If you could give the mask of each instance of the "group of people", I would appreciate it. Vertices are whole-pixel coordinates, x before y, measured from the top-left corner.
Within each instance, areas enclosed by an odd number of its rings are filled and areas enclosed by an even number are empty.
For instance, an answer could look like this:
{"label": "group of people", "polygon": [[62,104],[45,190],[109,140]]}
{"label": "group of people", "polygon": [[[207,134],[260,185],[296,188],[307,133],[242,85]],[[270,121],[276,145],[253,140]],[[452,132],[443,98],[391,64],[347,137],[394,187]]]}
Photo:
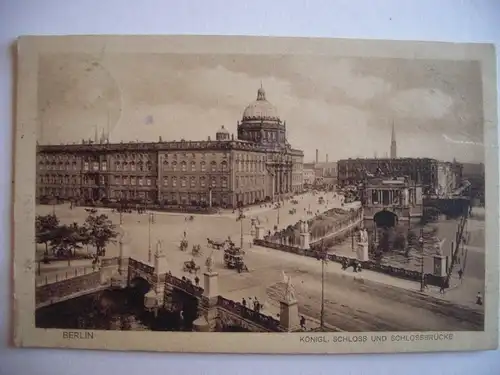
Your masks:
{"label": "group of people", "polygon": [[250,301],[246,302],[248,301],[244,298],[242,300],[242,302],[241,302],[244,307],[253,308],[253,310],[260,313],[263,307],[263,306],[255,296],[252,300],[252,296],[247,299]]}
{"label": "group of people", "polygon": [[[199,287],[200,279],[197,274],[194,279],[195,285]],[[182,276],[182,281],[192,284],[192,280],[184,276]]]}

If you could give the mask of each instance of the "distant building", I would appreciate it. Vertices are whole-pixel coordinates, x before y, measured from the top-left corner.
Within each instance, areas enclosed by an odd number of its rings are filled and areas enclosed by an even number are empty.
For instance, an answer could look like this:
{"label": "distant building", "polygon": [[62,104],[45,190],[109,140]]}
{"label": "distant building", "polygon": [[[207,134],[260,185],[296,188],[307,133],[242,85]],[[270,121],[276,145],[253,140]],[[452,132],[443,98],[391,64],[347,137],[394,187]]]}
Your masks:
{"label": "distant building", "polygon": [[[399,221],[420,220],[423,210],[423,197],[422,186],[416,184],[412,181],[404,177],[398,178],[374,178],[368,179],[364,186],[361,199],[363,204],[365,219],[374,220],[378,226],[395,226]],[[391,215],[384,213],[389,211]]]}
{"label": "distant building", "polygon": [[435,159],[427,158],[418,158],[376,159],[346,159],[338,161],[338,182],[340,186],[355,185],[361,183],[367,178],[376,177],[406,177],[423,187],[425,194],[438,196],[451,195],[453,191],[460,186],[462,179],[462,163],[444,162]]}
{"label": "distant building", "polygon": [[261,86],[254,102],[250,103],[243,112],[242,121],[237,124],[237,140],[224,126],[218,131],[214,140],[196,141],[170,141],[147,142],[110,143],[104,135],[98,141],[96,132],[95,141],[83,141],[79,144],[37,145],[37,199],[54,198],[81,201],[89,203],[96,202],[131,201],[172,205],[195,206],[222,206],[233,207],[271,200],[301,192],[303,188],[303,151],[291,148],[286,138],[286,123],[281,121],[274,106],[267,101],[264,90]]}
{"label": "distant building", "polygon": [[304,185],[312,185],[315,183],[316,177],[315,170],[312,168],[306,168],[304,164],[303,175],[303,179]]}

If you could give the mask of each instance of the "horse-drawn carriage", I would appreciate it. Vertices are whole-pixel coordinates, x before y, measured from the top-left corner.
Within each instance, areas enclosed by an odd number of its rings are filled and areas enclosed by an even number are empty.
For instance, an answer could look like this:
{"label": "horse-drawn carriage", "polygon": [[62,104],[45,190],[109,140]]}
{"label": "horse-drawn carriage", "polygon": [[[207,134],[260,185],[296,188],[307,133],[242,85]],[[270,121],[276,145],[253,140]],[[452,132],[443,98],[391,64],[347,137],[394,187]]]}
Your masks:
{"label": "horse-drawn carriage", "polygon": [[184,238],[180,243],[179,247],[181,251],[185,251],[188,248],[189,244],[187,240],[187,239]]}
{"label": "horse-drawn carriage", "polygon": [[294,214],[297,212],[296,208],[291,209],[289,210],[289,214],[293,215]]}
{"label": "horse-drawn carriage", "polygon": [[200,266],[195,263],[194,260],[192,260],[184,262],[183,271],[186,272],[192,273],[196,273],[200,270]]}
{"label": "horse-drawn carriage", "polygon": [[201,251],[201,247],[198,243],[198,245],[193,245],[192,250],[192,255],[197,257],[202,255],[203,253],[202,249]]}
{"label": "horse-drawn carriage", "polygon": [[229,248],[224,251],[224,263],[227,268],[232,269],[236,269],[240,273],[245,271],[248,272],[248,267],[245,265],[243,257],[245,252],[239,248],[233,246]]}
{"label": "horse-drawn carriage", "polygon": [[212,240],[209,238],[207,238],[208,246],[214,249],[220,250],[220,249],[224,248],[227,242],[228,241],[216,241]]}

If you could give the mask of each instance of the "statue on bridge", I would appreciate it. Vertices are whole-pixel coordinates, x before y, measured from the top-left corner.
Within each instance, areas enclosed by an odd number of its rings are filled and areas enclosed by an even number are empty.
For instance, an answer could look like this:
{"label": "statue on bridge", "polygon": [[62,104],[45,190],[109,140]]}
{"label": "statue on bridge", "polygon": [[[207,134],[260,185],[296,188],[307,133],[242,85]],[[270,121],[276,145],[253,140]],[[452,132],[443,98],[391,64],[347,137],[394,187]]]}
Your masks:
{"label": "statue on bridge", "polygon": [[360,229],[359,232],[359,242],[362,243],[367,243],[368,241],[368,234],[366,229]]}
{"label": "statue on bridge", "polygon": [[213,255],[213,251],[212,251],[209,257],[206,259],[205,264],[208,273],[212,273],[213,271],[214,262]]}
{"label": "statue on bridge", "polygon": [[286,286],[284,296],[285,302],[296,302],[296,298],[295,289],[293,285],[291,280],[291,276],[287,276],[283,270],[284,281]]}

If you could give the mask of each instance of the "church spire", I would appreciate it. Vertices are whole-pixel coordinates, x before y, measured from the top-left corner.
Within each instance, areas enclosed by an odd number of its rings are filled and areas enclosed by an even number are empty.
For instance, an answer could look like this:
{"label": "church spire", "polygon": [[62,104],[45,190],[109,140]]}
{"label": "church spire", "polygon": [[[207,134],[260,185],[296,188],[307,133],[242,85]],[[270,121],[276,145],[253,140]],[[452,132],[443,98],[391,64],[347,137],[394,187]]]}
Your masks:
{"label": "church spire", "polygon": [[394,122],[393,121],[392,126],[391,142],[390,151],[390,155],[391,159],[397,158],[397,146],[395,132]]}
{"label": "church spire", "polygon": [[95,128],[94,143],[97,144],[98,142],[98,130],[96,125]]}

